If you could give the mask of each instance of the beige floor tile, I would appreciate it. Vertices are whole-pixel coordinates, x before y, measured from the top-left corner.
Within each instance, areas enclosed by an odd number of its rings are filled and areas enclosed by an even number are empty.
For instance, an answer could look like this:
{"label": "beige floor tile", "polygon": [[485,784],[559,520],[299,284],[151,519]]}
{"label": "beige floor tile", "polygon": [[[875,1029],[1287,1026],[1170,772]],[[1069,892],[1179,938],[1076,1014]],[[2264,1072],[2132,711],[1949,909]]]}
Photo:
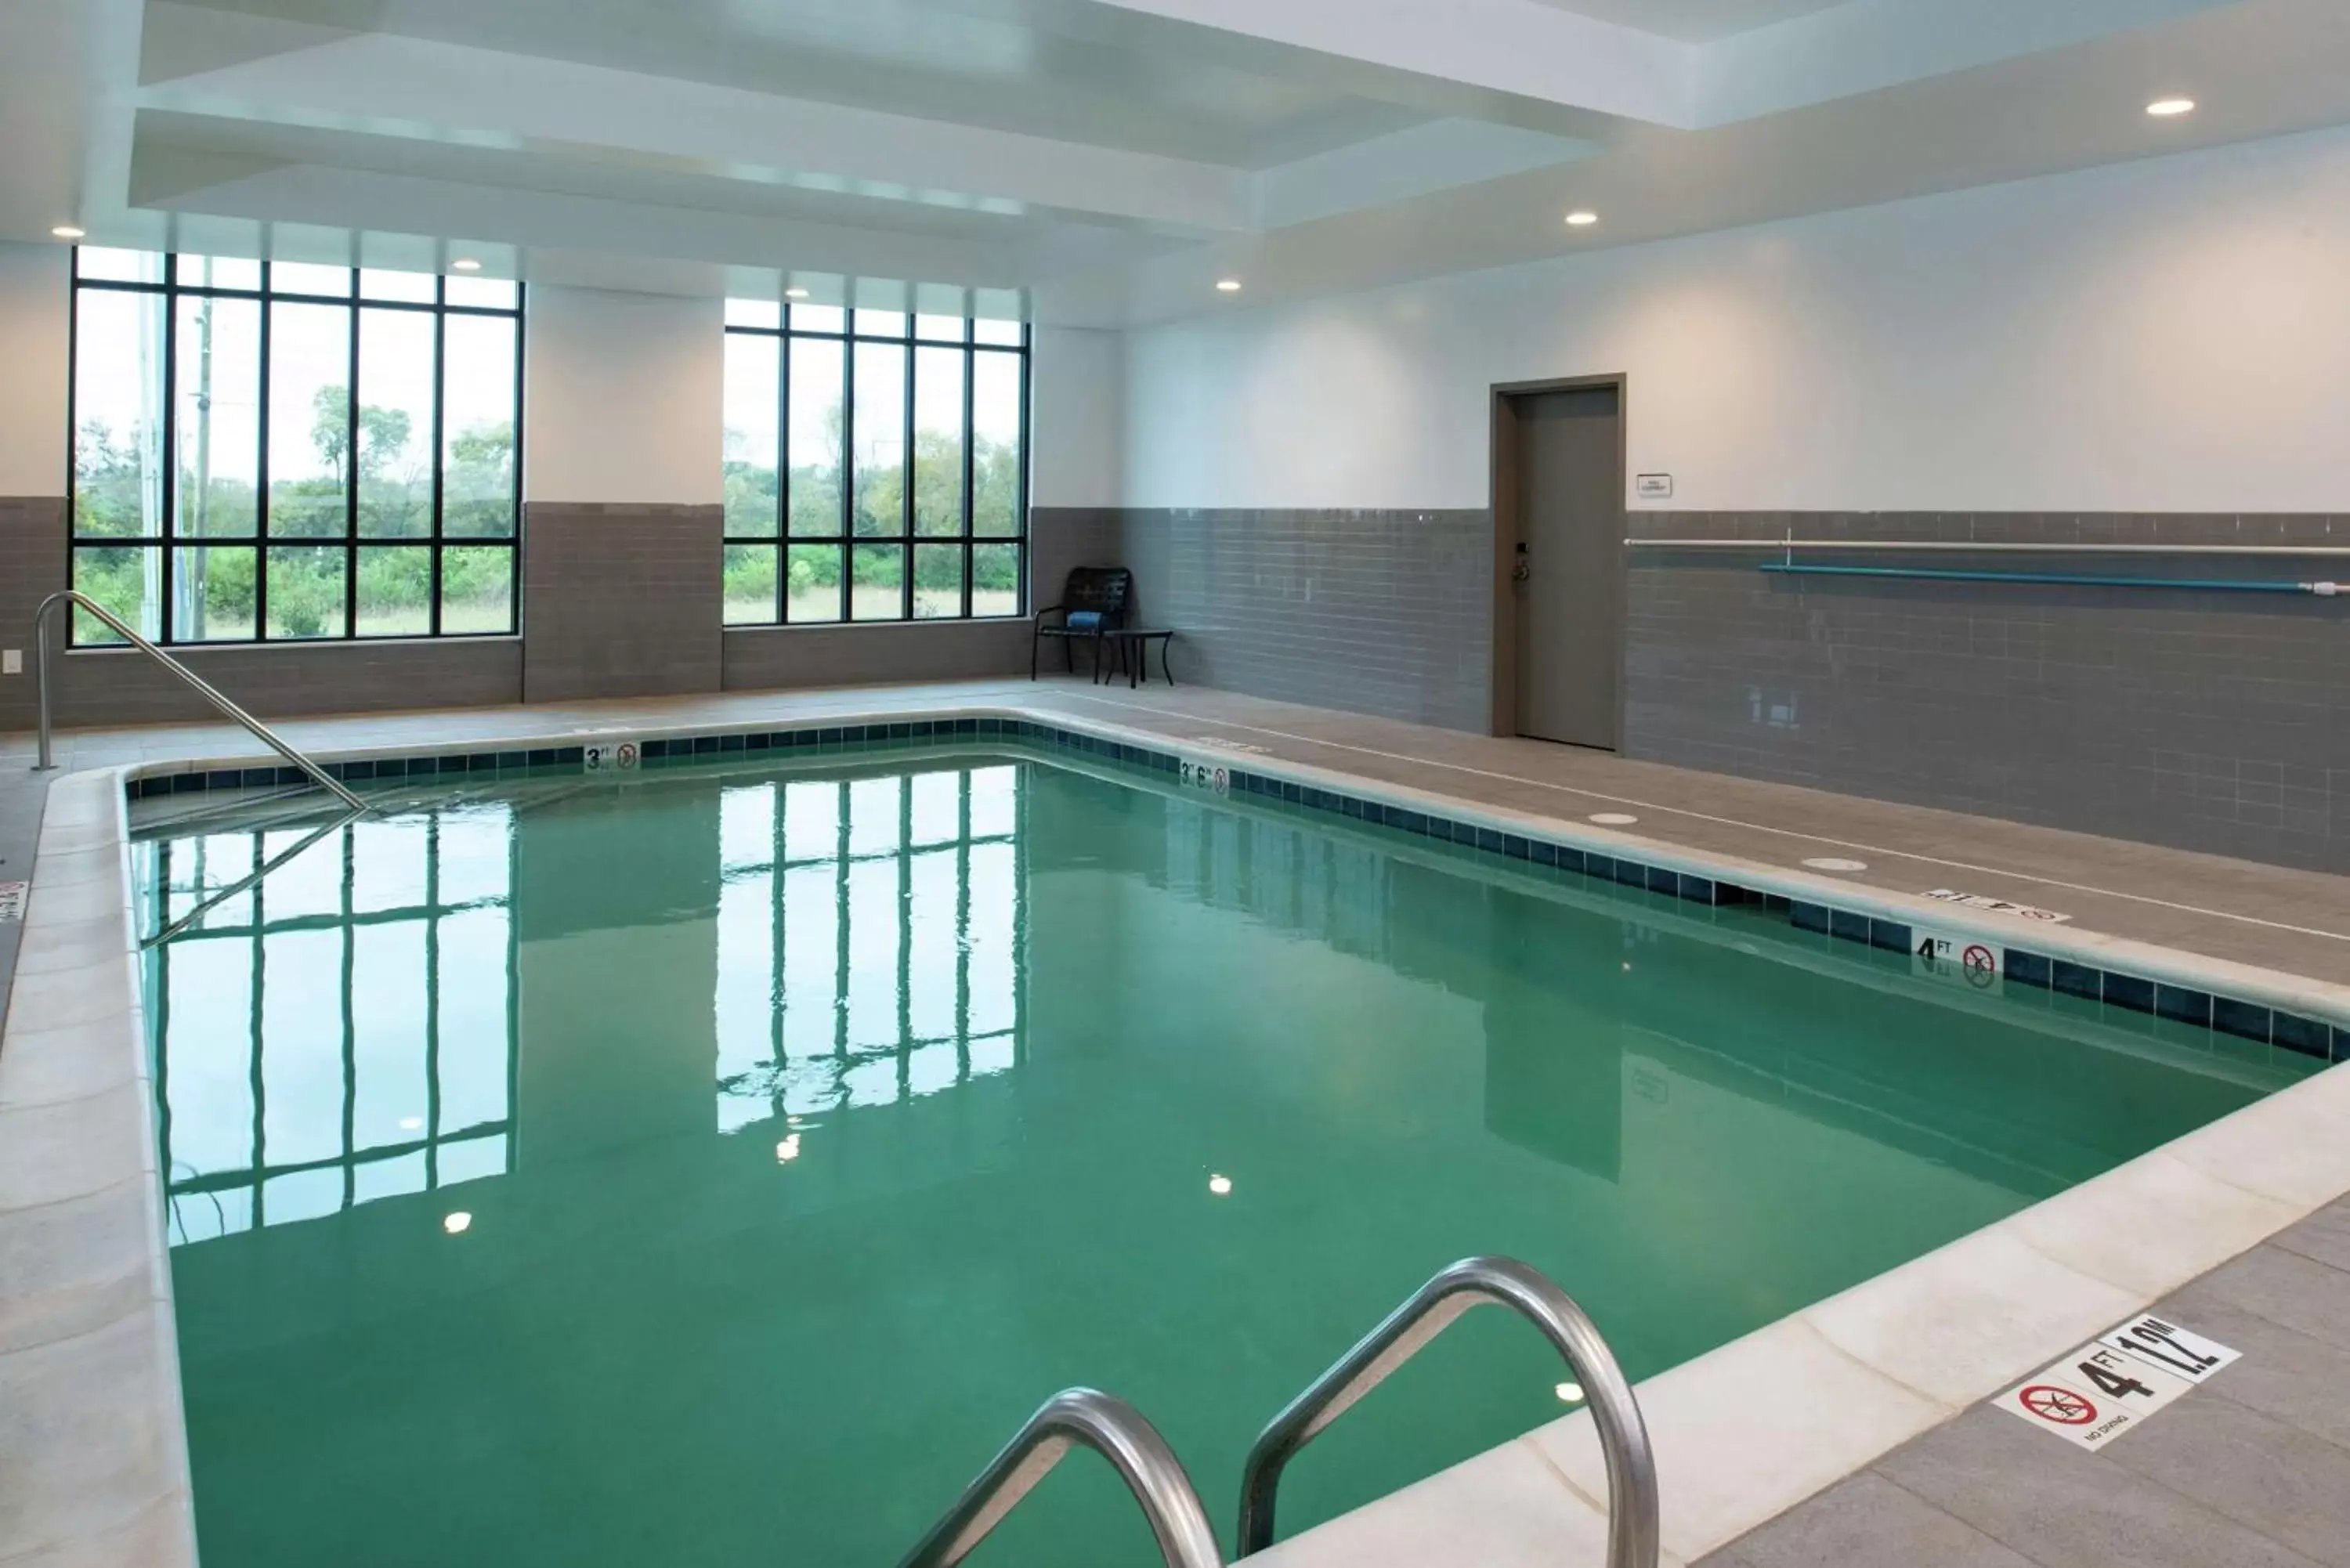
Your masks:
{"label": "beige floor tile", "polygon": [[2159,1296],[2260,1242],[2293,1220],[2299,1206],[2244,1190],[2159,1151],[2022,1210],[2010,1223],[2011,1232],[2036,1251],[2078,1272],[2147,1299]]}
{"label": "beige floor tile", "polygon": [[[1638,1390],[1656,1453],[1663,1508],[1665,1549],[1693,1561],[1776,1515],[1947,1417],[1950,1410],[1858,1363],[1795,1319],[1772,1325],[1641,1384]],[[1579,1490],[1596,1499],[1607,1495],[1605,1464],[1591,1418],[1585,1412],[1546,1427],[1532,1436]]]}
{"label": "beige floor tile", "polygon": [[1521,1442],[1492,1450],[1284,1542],[1249,1561],[1271,1568],[1431,1568],[1437,1564],[1476,1564],[1480,1568],[1550,1568],[1561,1563],[1603,1563],[1608,1528],[1605,1517],[1574,1491],[1530,1443]]}
{"label": "beige floor tile", "polygon": [[166,1430],[170,1408],[156,1398],[163,1376],[155,1319],[143,1309],[97,1332],[0,1355],[0,1451],[11,1459],[0,1470],[0,1554],[58,1547],[119,1528],[180,1488],[182,1479],[172,1473],[176,1438]]}
{"label": "beige floor tile", "polygon": [[0,1561],[0,1568],[170,1568],[196,1562],[192,1500],[184,1490],[161,1494],[124,1520],[92,1534]]}
{"label": "beige floor tile", "polygon": [[0,1214],[0,1354],[88,1334],[145,1306],[154,1296],[151,1207],[157,1199],[142,1174],[135,1174],[99,1193]]}
{"label": "beige floor tile", "polygon": [[148,1141],[144,1084],[132,1083],[57,1104],[0,1109],[0,1212],[93,1194],[119,1183],[127,1173],[152,1171],[156,1159]]}
{"label": "beige floor tile", "polygon": [[129,1035],[120,1031],[96,1031],[76,1024],[49,1032],[11,1026],[0,1055],[0,1110],[56,1104],[133,1084],[139,1079],[140,1064],[128,1045]]}
{"label": "beige floor tile", "polygon": [[2143,1297],[2057,1263],[2001,1227],[1981,1231],[1821,1303],[1799,1314],[1805,1323],[1847,1355],[1953,1409],[1990,1396],[2075,1345],[2115,1324],[2145,1303]]}

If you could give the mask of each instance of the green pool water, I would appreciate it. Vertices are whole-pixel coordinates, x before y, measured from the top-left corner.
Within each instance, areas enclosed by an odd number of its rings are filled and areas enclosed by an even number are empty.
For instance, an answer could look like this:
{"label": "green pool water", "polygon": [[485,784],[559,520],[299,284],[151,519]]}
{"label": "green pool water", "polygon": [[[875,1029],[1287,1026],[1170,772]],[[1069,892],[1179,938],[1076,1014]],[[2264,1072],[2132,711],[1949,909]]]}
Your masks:
{"label": "green pool water", "polygon": [[[207,1568],[891,1564],[1045,1397],[1080,1383],[1124,1395],[1160,1426],[1228,1533],[1243,1456],[1262,1422],[1425,1277],[1464,1253],[1506,1252],[1548,1271],[1593,1313],[1635,1379],[1661,1370],[2106,1169],[2314,1069],[2314,1063],[2035,992],[1989,1000],[1912,973],[1909,959],[1801,935],[1759,910],[1710,911],[1388,835],[999,753],[939,752],[776,768],[526,781],[332,829],[150,955],[173,1275],[201,1548]],[[1284,1482],[1285,1532],[1353,1507],[1561,1414],[1560,1368],[1524,1324],[1474,1314],[1316,1443]],[[1078,1566],[1156,1562],[1140,1517],[1098,1460],[1076,1455],[973,1561]],[[151,924],[176,918],[301,844],[316,824],[212,818],[141,829],[137,858]]]}

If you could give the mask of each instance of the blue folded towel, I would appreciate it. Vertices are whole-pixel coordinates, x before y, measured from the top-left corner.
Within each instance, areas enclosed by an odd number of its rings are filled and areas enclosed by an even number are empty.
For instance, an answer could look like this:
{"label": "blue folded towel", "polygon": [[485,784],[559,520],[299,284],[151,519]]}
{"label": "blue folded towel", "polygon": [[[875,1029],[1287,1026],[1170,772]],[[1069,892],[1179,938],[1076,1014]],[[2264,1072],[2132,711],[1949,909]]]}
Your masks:
{"label": "blue folded towel", "polygon": [[1079,631],[1098,632],[1102,629],[1104,622],[1103,613],[1098,611],[1070,611],[1066,617],[1066,625],[1069,630]]}

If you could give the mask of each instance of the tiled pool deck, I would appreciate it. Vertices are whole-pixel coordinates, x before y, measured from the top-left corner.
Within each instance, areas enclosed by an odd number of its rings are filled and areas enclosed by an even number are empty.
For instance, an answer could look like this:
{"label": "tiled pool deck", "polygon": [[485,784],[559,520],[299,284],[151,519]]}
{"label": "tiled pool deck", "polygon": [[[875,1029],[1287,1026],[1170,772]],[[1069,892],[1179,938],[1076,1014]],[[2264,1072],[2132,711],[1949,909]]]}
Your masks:
{"label": "tiled pool deck", "polygon": [[[2350,1228],[2333,1210],[2274,1243],[2268,1241],[2350,1189],[2350,1075],[2329,1072],[2109,1175],[1652,1380],[1640,1390],[1660,1459],[1669,1560],[1759,1568],[1780,1563],[2350,1563],[2350,1524],[2324,1512],[2323,1496],[2350,1497],[2350,1433],[2324,1410],[2350,1403]],[[993,713],[1228,767],[1249,794],[1310,792],[1527,846],[1558,846],[1676,892],[1749,890],[1818,914],[1825,941],[1926,922],[2017,949],[2016,982],[2103,995],[2106,1013],[2175,1029],[2200,995],[2240,1042],[2256,1028],[2273,1049],[2324,1055],[2350,1005],[2350,880],[1195,691],[1125,692],[1056,680],[850,690],[287,722],[288,738],[319,754],[377,757],[469,751],[515,757],[629,737],[801,731],[833,720]],[[224,725],[61,734],[23,948],[0,926],[0,995],[13,1001],[0,1056],[0,1565],[186,1562],[189,1528],[164,1260],[154,1224],[153,1159],[121,867],[121,775],[72,771],[256,763],[251,740]],[[1263,1560],[1282,1564],[1599,1562],[1605,1485],[1586,1417],[1560,1422],[1280,1547]],[[1976,1403],[2180,1286],[2186,1321],[2247,1351],[2247,1361],[2109,1452],[2085,1456]],[[27,736],[0,736],[0,882],[15,877],[40,799]],[[1948,888],[2072,915],[2053,927],[1920,898]],[[2114,1530],[2039,1527],[2042,1506],[2111,1513]],[[2261,1401],[2286,1352],[2300,1357],[2294,1405]],[[2119,1552],[2131,1521],[2176,1517],[2153,1547]],[[1829,877],[1802,864],[1823,857],[1866,864]],[[2228,1462],[2273,1438],[2276,1463]]]}

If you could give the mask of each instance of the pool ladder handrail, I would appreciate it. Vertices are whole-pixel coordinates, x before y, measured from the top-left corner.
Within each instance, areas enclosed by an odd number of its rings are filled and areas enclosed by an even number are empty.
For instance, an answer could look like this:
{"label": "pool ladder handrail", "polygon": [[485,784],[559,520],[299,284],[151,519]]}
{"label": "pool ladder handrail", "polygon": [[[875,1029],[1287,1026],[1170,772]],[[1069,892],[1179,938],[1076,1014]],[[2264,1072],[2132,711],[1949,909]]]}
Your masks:
{"label": "pool ladder handrail", "polygon": [[1271,1421],[1253,1447],[1243,1475],[1236,1550],[1243,1560],[1273,1544],[1277,1489],[1284,1468],[1305,1446],[1462,1315],[1481,1304],[1504,1305],[1534,1324],[1566,1360],[1585,1392],[1603,1450],[1608,1480],[1608,1568],[1656,1568],[1659,1549],[1659,1497],[1653,1452],[1636,1397],[1595,1324],[1575,1301],[1538,1270],[1512,1259],[1487,1256],[1466,1259],[1443,1270],[1360,1341]]}
{"label": "pool ladder handrail", "polygon": [[994,1458],[941,1520],[902,1561],[899,1568],[950,1568],[964,1560],[1077,1443],[1092,1449],[1111,1463],[1138,1501],[1151,1526],[1168,1568],[1226,1568],[1212,1527],[1185,1469],[1162,1437],[1131,1405],[1107,1393],[1083,1387],[1063,1391],[1045,1403]]}
{"label": "pool ladder handrail", "polygon": [[37,607],[34,625],[38,692],[38,731],[36,772],[55,771],[52,738],[51,660],[47,626],[54,611],[68,602],[77,606],[119,634],[130,646],[150,656],[223,713],[266,744],[357,813],[368,810],[365,803],[311,760],[184,665],[124,623],[119,617],[87,595],[69,588],[50,594]]}

